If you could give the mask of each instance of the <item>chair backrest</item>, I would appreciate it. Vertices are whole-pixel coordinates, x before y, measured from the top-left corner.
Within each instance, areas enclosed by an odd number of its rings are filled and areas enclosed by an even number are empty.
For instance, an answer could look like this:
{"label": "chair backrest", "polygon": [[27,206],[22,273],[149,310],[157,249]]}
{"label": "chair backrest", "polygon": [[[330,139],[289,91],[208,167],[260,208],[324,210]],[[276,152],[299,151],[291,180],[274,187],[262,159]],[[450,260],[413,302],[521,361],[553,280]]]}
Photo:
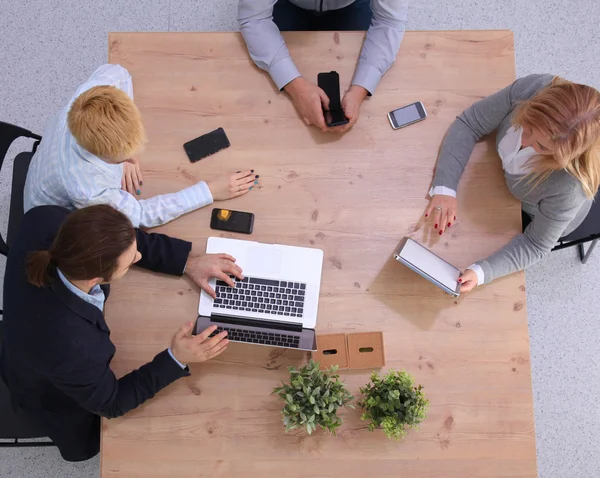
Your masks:
{"label": "chair backrest", "polygon": [[591,241],[600,238],[600,190],[595,197],[589,212],[580,226],[575,230],[566,236],[561,238],[560,241],[572,245]]}
{"label": "chair backrest", "polygon": [[11,242],[19,228],[22,217],[24,213],[23,208],[23,189],[26,176],[30,161],[38,146],[42,138],[28,130],[5,122],[0,122],[0,169],[1,169],[11,144],[17,139],[21,137],[29,138],[35,140],[32,151],[25,154],[17,155],[13,172],[13,177],[9,221],[9,226],[6,242],[0,233],[0,253],[7,256]]}
{"label": "chair backrest", "polygon": [[[584,220],[579,227],[569,234],[560,238],[559,243],[553,250],[559,250],[568,247],[588,242],[600,238],[600,189],[596,195],[589,212]],[[531,217],[522,210],[522,230],[524,231],[531,221]]]}
{"label": "chair backrest", "polygon": [[[40,426],[21,414],[15,412],[12,407],[9,390],[3,380],[0,377],[0,439],[7,439],[14,440],[39,438],[47,436]],[[3,321],[0,319],[0,350],[1,350],[3,338]],[[0,443],[0,447],[5,444]]]}

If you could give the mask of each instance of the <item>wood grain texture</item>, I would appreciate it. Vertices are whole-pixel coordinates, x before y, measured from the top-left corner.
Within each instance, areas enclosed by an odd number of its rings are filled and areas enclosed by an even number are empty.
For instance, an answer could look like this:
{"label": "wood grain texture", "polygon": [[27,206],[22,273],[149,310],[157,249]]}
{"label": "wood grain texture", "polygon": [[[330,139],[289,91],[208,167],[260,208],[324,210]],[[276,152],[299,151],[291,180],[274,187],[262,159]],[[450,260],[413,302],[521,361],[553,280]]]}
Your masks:
{"label": "wood grain texture", "polygon": [[[150,141],[141,159],[144,170],[143,197],[171,192],[226,170],[255,169],[261,178],[261,187],[240,199],[218,205],[256,213],[254,240],[320,248],[325,252],[318,327],[320,333],[383,330],[387,368],[407,369],[423,386],[431,404],[429,414],[419,431],[411,431],[403,443],[389,442],[381,432],[369,433],[357,410],[343,412],[344,423],[337,437],[299,432],[285,434],[280,418],[281,403],[269,393],[287,374],[286,365],[298,365],[307,358],[305,353],[235,344],[217,361],[192,367],[192,376],[174,384],[125,417],[102,422],[102,476],[319,477],[358,476],[405,477],[535,477],[536,463],[524,274],[513,275],[454,300],[393,260],[391,255],[404,234],[424,243],[453,264],[463,268],[498,249],[520,230],[520,204],[508,193],[492,138],[476,147],[460,186],[458,222],[441,239],[421,221],[440,141],[455,116],[473,102],[514,81],[513,35],[509,31],[407,32],[394,67],[384,77],[375,95],[364,102],[358,124],[346,136],[327,135],[303,126],[290,102],[250,60],[239,33],[110,33],[109,62],[120,63],[132,73],[136,101],[144,119]],[[190,281],[134,270],[113,286],[106,314],[118,350],[112,365],[119,376],[137,367],[168,346],[173,333],[184,322],[196,318],[199,291]],[[302,74],[315,80],[318,72],[338,70],[344,91],[350,82],[363,38],[362,33],[286,33],[286,42]],[[163,232],[193,241],[196,251],[205,250],[211,207],[191,213],[159,229]],[[224,127],[233,146],[192,166],[181,144],[217,127]],[[390,109],[421,99],[430,115],[426,121],[395,132],[385,118]],[[353,395],[368,379],[368,371],[342,373]]]}

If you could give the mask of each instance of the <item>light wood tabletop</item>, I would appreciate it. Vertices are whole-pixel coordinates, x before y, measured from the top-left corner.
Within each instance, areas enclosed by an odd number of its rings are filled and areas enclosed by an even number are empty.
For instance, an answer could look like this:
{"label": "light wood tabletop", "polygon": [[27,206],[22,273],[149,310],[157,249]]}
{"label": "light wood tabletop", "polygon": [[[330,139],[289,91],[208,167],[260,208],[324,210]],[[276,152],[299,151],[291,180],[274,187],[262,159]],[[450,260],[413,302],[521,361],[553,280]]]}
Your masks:
{"label": "light wood tabletop", "polygon": [[[388,440],[381,431],[369,432],[357,409],[340,412],[344,422],[335,438],[318,429],[311,437],[301,431],[284,433],[280,412],[283,404],[271,392],[288,374],[286,366],[303,364],[308,355],[295,351],[236,344],[215,361],[190,367],[192,375],[169,386],[150,401],[119,419],[102,421],[101,476],[294,478],[301,477],[536,477],[536,457],[524,275],[515,273],[454,300],[391,258],[402,236],[413,237],[461,269],[497,250],[521,230],[520,204],[508,193],[492,137],[477,145],[460,185],[458,221],[442,238],[422,219],[440,141],[457,114],[470,104],[515,80],[513,34],[508,31],[407,32],[394,67],[383,77],[375,95],[364,102],[358,124],[343,137],[303,126],[287,96],[277,91],[267,74],[254,66],[238,33],[112,33],[109,37],[109,61],[127,67],[133,78],[135,100],[142,113],[149,140],[141,157],[144,175],[142,198],[173,191],[228,170],[255,169],[261,186],[243,197],[214,205],[256,213],[253,240],[319,248],[325,251],[317,333],[383,331],[387,368],[406,369],[423,387],[430,404],[427,420],[400,443]],[[140,366],[169,345],[172,335],[184,322],[196,319],[199,291],[189,280],[134,270],[113,286],[105,311],[117,351],[112,365],[118,376]],[[349,86],[363,39],[363,33],[284,33],[289,50],[302,74],[315,82],[318,72],[338,71],[343,92]],[[208,228],[212,207],[205,207],[157,230],[192,241],[196,250],[203,252],[208,235],[224,235]],[[191,165],[182,143],[222,126],[231,140],[231,148]],[[386,116],[391,109],[421,100],[430,115],[425,121],[400,130],[392,131]],[[341,372],[353,395],[368,381],[369,371]]]}

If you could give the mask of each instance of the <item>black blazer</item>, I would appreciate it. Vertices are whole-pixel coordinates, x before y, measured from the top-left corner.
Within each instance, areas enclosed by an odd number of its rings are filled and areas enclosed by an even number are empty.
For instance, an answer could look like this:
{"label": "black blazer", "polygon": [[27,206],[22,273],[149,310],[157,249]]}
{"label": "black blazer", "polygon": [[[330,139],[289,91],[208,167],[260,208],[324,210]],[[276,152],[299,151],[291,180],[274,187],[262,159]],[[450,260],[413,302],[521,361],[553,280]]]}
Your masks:
{"label": "black blazer", "polygon": [[[179,378],[190,374],[172,359],[166,350],[160,353],[150,362],[117,380],[110,366],[116,348],[110,339],[110,331],[100,310],[69,291],[57,276],[50,287],[38,288],[28,283],[25,277],[25,261],[29,252],[49,248],[60,226],[69,214],[68,210],[55,206],[43,206],[32,209],[25,215],[18,235],[8,255],[4,283],[4,341],[0,357],[0,372],[10,392],[13,404],[40,423],[59,448],[65,460],[76,461],[89,458],[98,452],[100,416],[111,418],[120,416],[152,397],[160,390]],[[136,265],[154,271],[177,275],[182,275],[191,247],[190,243],[160,234],[150,234],[136,229],[138,249],[143,257]]]}

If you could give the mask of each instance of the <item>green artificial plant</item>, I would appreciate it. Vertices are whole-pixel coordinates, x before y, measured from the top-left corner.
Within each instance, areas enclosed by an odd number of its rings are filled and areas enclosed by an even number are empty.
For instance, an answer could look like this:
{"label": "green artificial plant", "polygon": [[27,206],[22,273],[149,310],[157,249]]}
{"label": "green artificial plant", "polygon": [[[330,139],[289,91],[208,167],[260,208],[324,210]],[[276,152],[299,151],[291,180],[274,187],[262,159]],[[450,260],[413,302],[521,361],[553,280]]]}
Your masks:
{"label": "green artificial plant", "polygon": [[337,415],[338,408],[345,406],[354,398],[339,379],[337,372],[337,366],[321,371],[318,363],[312,360],[299,369],[289,366],[290,382],[274,389],[273,393],[277,394],[285,403],[282,411],[283,421],[286,432],[298,428],[304,428],[311,435],[318,425],[335,435],[335,431],[343,422]]}
{"label": "green artificial plant", "polygon": [[383,378],[376,372],[371,373],[371,382],[359,390],[365,397],[357,403],[364,411],[361,418],[366,421],[370,421],[369,427],[371,431],[381,427],[388,438],[398,440],[402,439],[407,433],[406,427],[416,429],[425,417],[428,406],[428,401],[423,394],[421,385],[415,386],[413,379],[407,372],[403,371],[390,370]]}

